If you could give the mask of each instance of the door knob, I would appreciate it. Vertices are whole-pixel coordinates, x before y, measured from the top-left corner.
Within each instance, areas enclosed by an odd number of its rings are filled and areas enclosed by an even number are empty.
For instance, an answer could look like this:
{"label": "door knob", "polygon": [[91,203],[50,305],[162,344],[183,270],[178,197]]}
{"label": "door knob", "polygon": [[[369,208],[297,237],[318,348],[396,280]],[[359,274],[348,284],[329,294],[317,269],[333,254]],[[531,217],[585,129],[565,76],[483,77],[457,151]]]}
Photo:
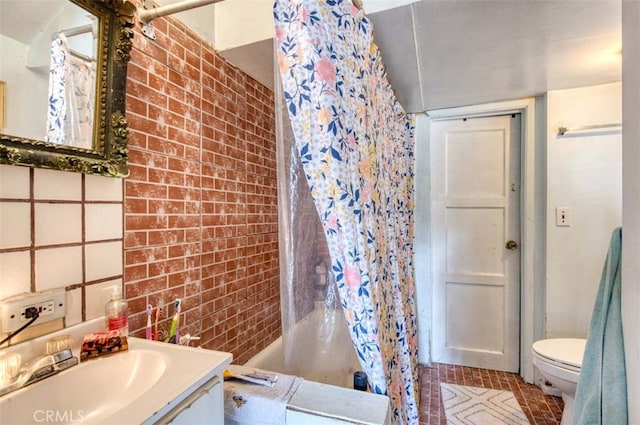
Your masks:
{"label": "door knob", "polygon": [[515,250],[519,247],[518,246],[517,242],[513,241],[514,240],[509,240],[506,244],[505,248],[511,250]]}

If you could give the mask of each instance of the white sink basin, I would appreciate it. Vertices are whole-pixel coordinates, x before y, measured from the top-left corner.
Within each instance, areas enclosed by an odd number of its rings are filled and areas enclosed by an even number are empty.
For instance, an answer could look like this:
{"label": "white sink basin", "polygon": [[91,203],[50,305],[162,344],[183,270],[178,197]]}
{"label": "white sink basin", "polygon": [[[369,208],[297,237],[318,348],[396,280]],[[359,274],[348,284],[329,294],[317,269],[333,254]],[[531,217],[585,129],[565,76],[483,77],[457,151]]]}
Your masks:
{"label": "white sink basin", "polygon": [[129,350],[101,358],[85,361],[56,375],[6,395],[0,398],[0,424],[67,423],[141,423],[151,417],[186,390],[206,377],[213,365],[218,365],[226,354],[231,362],[231,356],[226,353],[191,348],[129,337]]}
{"label": "white sink basin", "polygon": [[150,350],[132,350],[132,351],[84,362],[45,380],[10,394],[0,402],[0,423],[10,424],[39,422],[40,417],[45,420],[48,412],[60,412],[59,416],[67,415],[61,421],[97,421],[140,397],[160,379],[165,371],[168,361],[167,355]]}

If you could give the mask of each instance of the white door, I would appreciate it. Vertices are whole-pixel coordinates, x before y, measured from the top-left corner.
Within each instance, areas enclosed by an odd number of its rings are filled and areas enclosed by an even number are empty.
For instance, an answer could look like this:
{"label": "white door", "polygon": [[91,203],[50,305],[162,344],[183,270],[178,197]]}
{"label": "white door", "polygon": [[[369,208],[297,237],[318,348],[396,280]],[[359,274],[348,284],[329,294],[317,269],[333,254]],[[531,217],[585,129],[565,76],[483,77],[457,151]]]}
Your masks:
{"label": "white door", "polygon": [[520,144],[520,114],[502,116],[436,121],[431,124],[431,154],[433,266],[434,288],[432,357],[435,362],[515,372],[519,370],[520,284]]}

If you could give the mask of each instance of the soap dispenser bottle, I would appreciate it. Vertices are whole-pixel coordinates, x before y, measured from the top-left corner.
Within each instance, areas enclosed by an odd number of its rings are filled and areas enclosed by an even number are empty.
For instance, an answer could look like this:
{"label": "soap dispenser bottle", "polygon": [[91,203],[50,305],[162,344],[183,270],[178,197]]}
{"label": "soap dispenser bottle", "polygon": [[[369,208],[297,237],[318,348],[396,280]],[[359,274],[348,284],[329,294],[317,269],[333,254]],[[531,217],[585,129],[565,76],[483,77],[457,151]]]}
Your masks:
{"label": "soap dispenser bottle", "polygon": [[114,330],[118,330],[121,336],[128,336],[128,322],[127,311],[128,305],[127,301],[123,299],[119,288],[114,288],[111,296],[111,300],[105,305],[105,314],[107,329],[111,331]]}

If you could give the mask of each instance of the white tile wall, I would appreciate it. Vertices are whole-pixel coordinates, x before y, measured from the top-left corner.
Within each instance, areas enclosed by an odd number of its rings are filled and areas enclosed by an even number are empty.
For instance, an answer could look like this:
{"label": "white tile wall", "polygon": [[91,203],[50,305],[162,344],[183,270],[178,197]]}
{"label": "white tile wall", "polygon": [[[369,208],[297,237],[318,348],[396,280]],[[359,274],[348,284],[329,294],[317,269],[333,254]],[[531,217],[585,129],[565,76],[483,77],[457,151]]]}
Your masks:
{"label": "white tile wall", "polygon": [[[35,290],[39,292],[52,289],[87,284],[67,291],[67,312],[64,326],[71,326],[104,315],[104,305],[108,302],[114,286],[122,288],[122,277],[93,285],[89,282],[123,275],[122,239],[123,235],[123,183],[122,179],[43,169],[0,165],[0,203],[0,249],[9,252],[0,252],[0,300],[20,294],[31,292],[31,274],[35,273]],[[50,244],[78,244],[70,247],[42,248]],[[86,244],[83,240],[82,228],[83,218],[85,223],[85,238],[97,243]],[[84,203],[86,214],[82,217],[83,179],[85,200],[92,203]],[[106,239],[118,242],[99,242]],[[32,237],[35,247],[32,251]],[[83,261],[86,268],[83,275]],[[32,206],[34,211],[32,224]],[[34,177],[32,186],[31,173]]]}
{"label": "white tile wall", "polygon": [[35,199],[80,201],[82,196],[81,184],[82,182],[82,174],[71,172],[61,172],[53,170],[41,169],[34,169],[34,195]]}
{"label": "white tile wall", "polygon": [[82,296],[82,288],[77,288],[66,292],[66,306],[65,327],[73,326],[82,322],[82,305],[83,301]]}
{"label": "white tile wall", "polygon": [[82,283],[82,246],[75,246],[73,247],[53,248],[36,250],[35,260],[36,276],[36,290],[40,291]]}
{"label": "white tile wall", "polygon": [[85,239],[88,241],[94,241],[112,239],[123,239],[123,225],[122,204],[85,204]]}
{"label": "white tile wall", "polygon": [[122,288],[122,279],[117,279],[97,284],[87,286],[85,290],[86,306],[86,320],[90,320],[105,315],[105,306],[111,298],[111,295],[115,288]]}
{"label": "white tile wall", "polygon": [[31,245],[30,208],[30,204],[26,202],[0,202],[0,248],[8,248],[27,247]]}
{"label": "white tile wall", "polygon": [[123,270],[123,251],[122,242],[113,242],[89,244],[85,247],[86,257],[86,277],[87,281],[91,281],[114,276],[122,274]]}
{"label": "white tile wall", "polygon": [[123,180],[121,179],[101,176],[87,175],[85,178],[85,199],[89,201],[123,201]]}
{"label": "white tile wall", "polygon": [[79,204],[69,204],[61,203],[57,204],[41,203],[35,203],[35,246],[70,243],[80,243],[82,240],[82,206]]}
{"label": "white tile wall", "polygon": [[19,199],[29,199],[30,193],[29,168],[6,165],[0,165],[0,198]]}
{"label": "white tile wall", "polygon": [[0,277],[0,299],[23,293],[30,291],[31,274],[30,251],[23,251],[19,252],[0,253],[0,270],[2,271]]}

